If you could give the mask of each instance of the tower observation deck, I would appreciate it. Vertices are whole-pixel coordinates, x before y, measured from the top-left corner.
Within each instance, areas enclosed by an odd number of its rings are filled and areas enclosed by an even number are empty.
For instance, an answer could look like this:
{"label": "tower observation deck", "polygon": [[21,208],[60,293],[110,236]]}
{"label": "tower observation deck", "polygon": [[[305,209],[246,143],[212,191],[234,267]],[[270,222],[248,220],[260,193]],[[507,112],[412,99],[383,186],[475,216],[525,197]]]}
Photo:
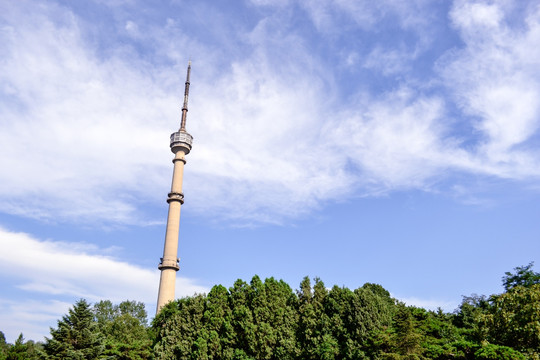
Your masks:
{"label": "tower observation deck", "polygon": [[160,260],[158,268],[161,272],[158,296],[157,309],[157,313],[166,304],[175,299],[175,289],[176,273],[179,269],[178,246],[179,234],[180,214],[181,206],[184,202],[184,196],[182,190],[184,164],[186,164],[185,155],[189,154],[192,148],[193,137],[186,130],[186,121],[188,109],[188,101],[190,81],[191,61],[188,64],[180,129],[176,132],[172,133],[170,137],[170,146],[171,150],[175,155],[173,162],[174,166],[171,190],[168,194],[167,203],[169,204],[163,256]]}

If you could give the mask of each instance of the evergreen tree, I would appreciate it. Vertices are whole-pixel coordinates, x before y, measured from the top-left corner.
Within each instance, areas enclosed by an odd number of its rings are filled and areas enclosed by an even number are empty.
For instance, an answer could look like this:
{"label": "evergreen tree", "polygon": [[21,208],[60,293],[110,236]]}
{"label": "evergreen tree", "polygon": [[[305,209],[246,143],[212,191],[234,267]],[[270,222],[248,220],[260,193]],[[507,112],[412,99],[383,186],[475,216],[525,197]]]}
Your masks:
{"label": "evergreen tree", "polygon": [[28,353],[27,355],[28,346],[25,344],[23,334],[21,333],[13,345],[9,347],[6,358],[8,360],[24,360],[29,358]]}
{"label": "evergreen tree", "polygon": [[333,337],[331,329],[331,320],[325,312],[325,303],[328,292],[323,282],[318,278],[314,279],[315,283],[312,289],[310,279],[306,276],[300,284],[301,289],[298,293],[299,299],[299,315],[298,340],[302,359],[334,359],[339,353],[339,347],[336,339]]}
{"label": "evergreen tree", "polygon": [[232,345],[235,356],[240,358],[248,356],[247,353],[252,353],[254,348],[253,344],[256,342],[255,327],[253,319],[253,314],[251,308],[251,302],[249,298],[249,293],[251,290],[251,286],[244,281],[239,279],[234,284],[229,290],[231,314],[231,325],[235,335]]}
{"label": "evergreen tree", "polygon": [[74,305],[67,315],[63,316],[62,320],[58,321],[58,329],[51,328],[51,338],[46,338],[44,349],[47,359],[57,359],[84,360],[98,359],[102,353],[104,349],[102,341],[102,337],[99,331],[89,304],[83,298]]}
{"label": "evergreen tree", "polygon": [[[256,275],[249,283],[239,280],[229,289],[219,285],[214,287],[207,296],[201,295],[178,300],[163,308],[153,322],[155,337],[154,355],[156,359],[357,359],[411,360],[416,359],[453,360],[474,360],[478,359],[509,360],[539,359],[540,335],[539,324],[540,284],[533,284],[527,287],[520,285],[513,286],[506,293],[488,298],[481,296],[465,297],[458,311],[451,314],[398,304],[382,286],[368,283],[353,291],[335,286],[329,291],[321,280],[316,278],[313,285],[308,277],[304,278],[295,294],[286,283],[270,278],[263,281]],[[111,311],[105,306],[105,314]]]}
{"label": "evergreen tree", "polygon": [[411,307],[407,307],[403,304],[400,304],[396,313],[394,321],[395,336],[394,339],[394,347],[399,354],[404,355],[412,359],[419,355],[422,351],[421,343],[422,339],[422,335],[419,330],[412,313],[414,309]]}
{"label": "evergreen tree", "polygon": [[206,299],[206,305],[202,320],[203,328],[195,343],[195,353],[197,358],[220,359],[224,357],[223,353],[230,355],[230,351],[233,347],[235,338],[231,323],[231,311],[229,305],[229,294],[226,288],[220,284],[212,288]]}
{"label": "evergreen tree", "polygon": [[[154,348],[154,357],[158,360],[170,360],[175,359],[182,360],[197,359],[193,354],[202,353],[202,349],[204,345],[199,339],[203,330],[203,320],[206,298],[204,295],[194,295],[196,296],[183,298],[169,303],[161,309],[159,313],[152,323],[156,333],[156,338]],[[206,357],[201,355],[201,359]]]}

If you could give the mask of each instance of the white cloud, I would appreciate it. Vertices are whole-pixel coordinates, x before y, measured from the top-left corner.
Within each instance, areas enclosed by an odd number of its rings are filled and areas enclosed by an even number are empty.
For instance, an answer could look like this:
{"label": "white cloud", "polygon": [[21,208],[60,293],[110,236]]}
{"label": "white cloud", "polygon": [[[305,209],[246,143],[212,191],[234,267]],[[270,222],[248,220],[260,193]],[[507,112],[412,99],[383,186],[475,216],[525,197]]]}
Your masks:
{"label": "white cloud", "polygon": [[[91,46],[83,41],[76,18],[67,11],[53,7],[47,10],[26,12],[13,5],[7,15],[10,21],[2,31],[3,53],[0,77],[3,83],[1,115],[3,120],[0,141],[3,145],[0,166],[5,170],[0,174],[2,205],[2,211],[39,218],[109,219],[113,222],[133,222],[138,216],[132,200],[135,195],[148,201],[147,190],[156,187],[165,188],[164,176],[167,163],[161,144],[166,143],[169,129],[164,127],[168,114],[175,114],[175,99],[154,84],[151,79],[141,73],[137,63],[127,64],[116,56],[102,61]],[[155,160],[162,157],[163,166]]]}
{"label": "white cloud", "polygon": [[452,312],[458,307],[459,303],[451,301],[439,299],[423,299],[415,297],[411,297],[403,298],[397,297],[392,294],[392,296],[403,302],[408,306],[414,306],[434,311],[436,311],[440,308],[445,312]]}
{"label": "white cloud", "polygon": [[406,2],[393,0],[383,0],[375,2],[369,1],[345,0],[324,0],[315,2],[307,0],[299,0],[300,5],[306,10],[317,29],[322,32],[338,32],[344,28],[344,24],[343,19],[352,20],[357,27],[366,30],[376,30],[376,26],[385,16],[395,16],[399,22],[400,26],[407,28],[421,28],[430,21],[431,15],[427,9],[430,5],[428,1],[422,0],[410,1]]}
{"label": "white cloud", "polygon": [[365,58],[363,65],[366,68],[379,71],[386,76],[400,74],[404,74],[410,65],[410,61],[414,58],[414,54],[410,54],[406,49],[396,49],[386,50],[380,47],[376,47]]}
{"label": "white cloud", "polygon": [[[170,183],[172,155],[167,150],[168,135],[178,126],[180,93],[184,73],[171,64],[189,58],[182,46],[197,49],[201,62],[194,61],[188,130],[195,136],[194,149],[188,157],[185,178],[186,202],[194,212],[213,218],[234,220],[241,225],[262,222],[279,222],[311,212],[325,202],[401,188],[427,188],[451,171],[524,179],[539,175],[538,157],[533,151],[532,136],[538,132],[538,46],[540,27],[537,12],[528,14],[526,29],[507,27],[503,8],[482,3],[456,3],[450,16],[465,41],[465,48],[452,51],[437,65],[444,81],[468,116],[462,122],[475,120],[472,126],[484,138],[473,147],[461,147],[463,134],[453,129],[457,122],[448,115],[449,100],[431,84],[402,84],[382,94],[357,93],[344,100],[333,75],[318,56],[313,56],[305,38],[283,25],[290,17],[265,16],[247,33],[238,30],[238,43],[226,42],[245,56],[218,60],[223,53],[209,45],[195,44],[175,20],[168,19],[163,27],[139,26],[139,19],[121,20],[123,31],[138,31],[136,40],[146,47],[155,42],[156,63],[149,62],[128,46],[113,48],[104,55],[88,37],[87,25],[65,7],[34,7],[20,1],[8,9],[2,30],[0,78],[2,82],[0,137],[2,148],[0,182],[0,211],[49,220],[124,223],[155,223],[140,205],[162,201]],[[427,26],[414,11],[420,2],[403,8],[390,1],[371,8],[369,4],[339,1],[320,4],[321,15],[333,22],[345,13],[355,16],[365,7],[380,15],[398,13],[402,28]],[[416,52],[403,61],[407,48],[374,47],[370,57],[362,59],[354,49],[350,60],[390,75],[406,71]]]}
{"label": "white cloud", "polygon": [[[159,277],[158,271],[141,268],[128,262],[122,261],[113,257],[96,253],[89,253],[75,243],[69,243],[37,240],[27,234],[21,233],[15,233],[0,229],[0,243],[3,250],[0,256],[0,269],[11,277],[20,278],[22,282],[19,287],[25,290],[84,297],[93,300],[105,298],[115,301],[130,299],[136,299],[149,303],[153,301],[157,293],[157,285]],[[196,292],[203,292],[207,290],[184,278],[179,289],[179,296],[191,295]]]}
{"label": "white cloud", "polygon": [[451,166],[447,159],[453,151],[450,145],[447,150],[441,141],[446,130],[443,125],[444,107],[440,99],[422,97],[408,89],[402,89],[382,99],[377,100],[369,98],[363,101],[360,106],[364,112],[344,116],[346,120],[334,125],[333,142],[342,147],[341,153],[348,155],[349,159],[362,170],[357,181],[369,181],[378,189],[389,189],[407,187],[422,187],[426,180],[440,172],[442,167]]}
{"label": "white cloud", "polygon": [[480,26],[480,28],[496,29],[500,24],[503,17],[503,13],[499,6],[495,3],[477,2],[473,2],[455,1],[451,14],[453,20],[456,25],[467,33],[476,32]]}
{"label": "white cloud", "polygon": [[478,143],[477,158],[479,169],[500,176],[520,179],[530,176],[538,176],[538,158],[533,151],[539,149],[531,139],[537,132],[540,125],[540,77],[537,70],[540,65],[540,57],[536,46],[540,41],[540,8],[536,8],[528,14],[524,26],[516,26],[506,19],[503,10],[511,11],[498,3],[472,2],[457,1],[451,12],[451,18],[455,27],[460,31],[465,42],[465,48],[450,53],[439,64],[442,73],[447,86],[451,89],[464,111],[476,119],[473,126],[484,138]]}
{"label": "white cloud", "polygon": [[[329,202],[406,188],[430,189],[436,181],[456,173],[522,180],[537,180],[540,173],[537,139],[539,123],[540,89],[540,9],[531,5],[525,18],[508,19],[512,2],[455,1],[449,17],[463,42],[462,48],[450,50],[436,65],[445,88],[438,88],[441,79],[428,78],[427,83],[393,83],[378,94],[362,93],[364,79],[347,78],[347,90],[338,87],[333,69],[309,42],[328,42],[327,36],[351,29],[375,39],[371,47],[338,48],[349,66],[362,66],[390,75],[406,72],[433,34],[425,2],[384,1],[380,2],[329,0],[320,2],[300,2],[323,37],[309,39],[290,23],[296,18],[285,11],[261,18],[252,29],[226,28],[218,20],[210,29],[216,38],[204,45],[176,18],[165,19],[163,24],[146,24],[136,17],[119,20],[115,27],[137,45],[104,43],[111,36],[65,7],[48,4],[38,6],[24,1],[2,4],[0,36],[0,211],[28,217],[74,222],[149,223],[157,221],[143,211],[142,204],[162,202],[169,187],[172,168],[167,136],[177,128],[185,61],[195,49],[188,129],[196,139],[185,170],[186,206],[196,213],[241,225],[264,222],[279,223],[310,212]],[[158,273],[116,259],[110,249],[88,248],[59,242],[38,240],[28,235],[0,230],[2,245],[7,249],[0,254],[2,274],[19,279],[18,291],[68,297],[85,296],[90,300],[135,298],[154,304]],[[377,23],[397,19],[398,26],[413,38],[412,45],[384,46],[377,41]],[[67,302],[46,301],[43,315],[56,318],[65,312]],[[204,291],[191,280],[179,278],[178,291]],[[450,184],[456,195],[480,202],[461,184]],[[16,304],[3,302],[2,314],[20,313]],[[253,0],[254,5],[270,6],[267,0]],[[137,52],[138,45],[153,53]],[[451,113],[455,101],[460,113]],[[2,324],[11,321],[4,315]],[[281,1],[279,7],[293,2]]]}
{"label": "white cloud", "polygon": [[[28,234],[11,232],[0,228],[0,274],[11,282],[15,282],[17,288],[25,292],[25,300],[22,304],[0,299],[0,305],[7,311],[1,311],[3,331],[13,337],[21,331],[33,337],[36,331],[40,331],[40,336],[45,335],[48,327],[54,325],[54,319],[59,319],[67,309],[65,301],[59,302],[59,298],[72,299],[85,298],[92,302],[104,299],[119,302],[127,299],[145,302],[150,317],[154,314],[159,280],[159,271],[146,269],[107,255],[107,248],[101,255],[99,250],[93,246],[87,251],[88,247],[83,244],[38,240]],[[209,289],[199,285],[193,280],[177,276],[176,297],[190,296],[196,293],[206,293]],[[9,286],[4,285],[3,290],[9,292]],[[38,301],[44,301],[40,306],[34,306]],[[26,327],[32,320],[34,325]],[[22,326],[19,317],[24,321]]]}

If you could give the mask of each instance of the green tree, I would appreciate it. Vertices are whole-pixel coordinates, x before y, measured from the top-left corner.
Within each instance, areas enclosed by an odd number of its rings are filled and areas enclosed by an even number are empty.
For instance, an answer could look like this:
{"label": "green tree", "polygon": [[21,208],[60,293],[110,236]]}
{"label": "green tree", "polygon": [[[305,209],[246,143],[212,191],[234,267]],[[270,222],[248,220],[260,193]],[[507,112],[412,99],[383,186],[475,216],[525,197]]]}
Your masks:
{"label": "green tree", "polygon": [[103,355],[117,359],[130,359],[139,360],[151,358],[151,341],[147,327],[147,315],[143,303],[132,301],[124,301],[117,305],[113,305],[110,301],[106,300],[94,304],[93,311],[100,333],[104,339],[104,348]]}
{"label": "green tree", "polygon": [[394,320],[395,336],[395,341],[394,346],[398,353],[405,355],[411,358],[418,355],[422,352],[421,344],[422,338],[422,334],[418,330],[419,327],[416,323],[413,315],[414,307],[407,307],[400,303]]}
{"label": "green tree", "polygon": [[272,358],[291,359],[295,358],[297,351],[295,337],[298,325],[296,306],[296,298],[291,288],[284,281],[278,281],[273,278],[267,278],[263,283],[255,276],[252,281],[250,294],[253,317],[256,326],[255,328],[256,346],[257,352],[253,355],[259,359],[268,359]]}
{"label": "green tree", "polygon": [[117,305],[113,305],[110,301],[102,301],[94,304],[94,314],[97,321],[99,330],[104,337],[104,355],[118,359],[147,359],[151,357],[151,341],[147,327],[147,315],[143,303],[132,301],[124,301]]}
{"label": "green tree", "polygon": [[[412,360],[416,359],[453,360],[474,360],[478,359],[507,360],[539,359],[540,331],[540,284],[512,286],[506,293],[488,298],[476,295],[465,297],[458,311],[450,315],[440,310],[430,311],[396,302],[382,286],[368,283],[353,291],[335,286],[329,291],[320,279],[316,278],[313,285],[308,277],[303,279],[295,294],[285,282],[269,278],[263,282],[257,275],[248,283],[238,279],[229,290],[220,285],[214,286],[208,296],[200,295],[175,301],[164,307],[153,321],[152,328],[155,335],[154,354],[156,359],[376,359]],[[114,319],[114,305],[102,304],[103,318]]]}
{"label": "green tree", "polygon": [[0,360],[5,360],[7,355],[8,347],[4,333],[1,330],[0,333]]}
{"label": "green tree", "polygon": [[223,353],[230,355],[230,350],[234,345],[234,332],[231,323],[232,314],[229,305],[229,294],[227,289],[221,285],[217,285],[212,288],[206,299],[205,309],[202,320],[203,329],[195,342],[194,354],[197,358],[220,359],[224,357]]}
{"label": "green tree", "polygon": [[58,321],[58,329],[51,328],[51,338],[46,338],[44,349],[47,359],[71,359],[75,360],[90,359],[98,359],[103,352],[104,348],[101,334],[100,334],[89,304],[84,299],[80,299],[74,306],[62,319]]}
{"label": "green tree", "polygon": [[253,353],[250,349],[254,348],[254,344],[256,340],[255,327],[249,294],[251,287],[245,281],[238,279],[229,290],[230,297],[231,319],[231,324],[235,335],[234,342],[231,344],[234,350],[233,353],[235,357],[242,358],[248,356],[247,353]]}
{"label": "green tree", "polygon": [[315,278],[313,287],[312,289],[309,277],[305,277],[300,285],[300,290],[298,291],[299,301],[298,312],[299,310],[299,323],[297,337],[299,342],[298,346],[301,350],[300,358],[305,359],[334,359],[339,356],[340,351],[338,342],[334,337],[332,331],[332,320],[325,311],[325,302],[327,301],[328,291],[323,283],[319,278]]}
{"label": "green tree", "polygon": [[506,272],[502,279],[505,290],[508,291],[516,286],[520,286],[529,287],[535,284],[540,284],[540,273],[532,271],[532,269],[534,262],[531,262],[527,265],[514,268],[515,273]]}
{"label": "green tree", "polygon": [[186,360],[195,358],[192,355],[197,348],[200,353],[201,344],[200,341],[196,343],[203,328],[203,319],[205,308],[206,297],[203,295],[194,295],[196,296],[183,298],[171,302],[162,308],[159,313],[154,319],[153,326],[155,333],[154,358],[160,360],[166,360],[173,359]]}
{"label": "green tree", "polygon": [[27,347],[24,341],[24,338],[22,333],[21,333],[13,345],[9,347],[6,359],[9,360],[20,360],[27,359]]}
{"label": "green tree", "polygon": [[495,295],[490,298],[490,306],[487,313],[483,318],[483,324],[487,329],[488,340],[493,343],[510,347],[529,354],[532,356],[540,357],[540,284],[535,284],[528,287],[520,286],[511,287],[509,291],[500,295]]}

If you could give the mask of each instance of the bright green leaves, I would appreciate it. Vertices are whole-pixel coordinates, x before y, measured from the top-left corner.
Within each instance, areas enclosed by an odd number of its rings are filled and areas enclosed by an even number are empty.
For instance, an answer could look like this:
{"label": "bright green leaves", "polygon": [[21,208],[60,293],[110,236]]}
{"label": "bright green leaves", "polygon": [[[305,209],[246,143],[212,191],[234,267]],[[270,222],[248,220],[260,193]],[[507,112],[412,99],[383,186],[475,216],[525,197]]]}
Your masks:
{"label": "bright green leaves", "polygon": [[147,359],[151,357],[150,347],[152,342],[147,329],[147,314],[143,303],[132,301],[124,301],[117,305],[113,305],[109,300],[96,303],[93,307],[94,316],[101,334],[104,338],[104,342],[105,348],[103,354],[116,359],[133,359],[140,360]]}
{"label": "bright green leaves", "polygon": [[528,287],[520,286],[516,286],[512,288],[505,293],[490,298],[490,306],[484,319],[484,323],[488,330],[488,340],[503,345],[509,346],[518,350],[536,355],[540,357],[540,284],[535,284]]}

